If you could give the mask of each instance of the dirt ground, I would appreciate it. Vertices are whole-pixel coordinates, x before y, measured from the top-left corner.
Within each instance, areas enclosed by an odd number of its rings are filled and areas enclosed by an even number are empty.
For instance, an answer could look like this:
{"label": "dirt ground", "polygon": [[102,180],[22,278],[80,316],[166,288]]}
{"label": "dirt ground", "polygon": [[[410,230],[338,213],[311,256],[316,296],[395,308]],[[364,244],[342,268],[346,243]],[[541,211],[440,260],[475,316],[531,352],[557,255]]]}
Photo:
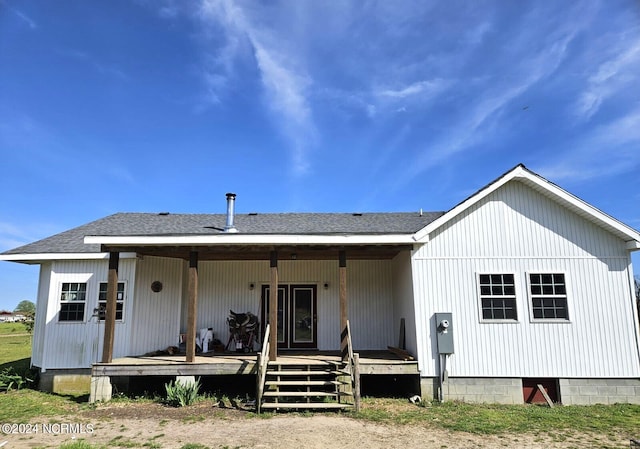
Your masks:
{"label": "dirt ground", "polygon": [[[390,425],[355,419],[334,413],[269,415],[258,417],[245,411],[228,408],[212,407],[211,403],[182,408],[170,408],[157,404],[122,404],[113,403],[100,405],[97,409],[84,411],[80,415],[61,418],[54,427],[49,429],[41,427],[37,433],[17,435],[0,435],[0,443],[7,441],[2,449],[44,447],[55,448],[66,442],[82,439],[111,447],[180,448],[189,443],[198,443],[212,449],[235,448],[270,448],[287,449],[340,447],[345,449],[384,448],[439,448],[540,448],[629,447],[629,440],[622,437],[612,440],[608,437],[595,435],[574,435],[569,437],[556,435],[512,435],[488,436],[442,430],[425,424],[415,425]],[[79,433],[72,433],[64,425],[82,423]],[[60,433],[49,433],[58,429]]]}

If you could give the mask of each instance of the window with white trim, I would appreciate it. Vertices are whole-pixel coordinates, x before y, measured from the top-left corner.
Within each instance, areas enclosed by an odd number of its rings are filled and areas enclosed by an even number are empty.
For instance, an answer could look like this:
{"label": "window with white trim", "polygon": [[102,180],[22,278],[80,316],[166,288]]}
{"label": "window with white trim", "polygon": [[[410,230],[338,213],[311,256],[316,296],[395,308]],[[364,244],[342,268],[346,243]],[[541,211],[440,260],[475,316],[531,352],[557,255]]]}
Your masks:
{"label": "window with white trim", "polygon": [[[122,321],[123,317],[123,309],[125,293],[125,282],[119,282],[117,286],[116,299],[116,320]],[[107,290],[108,283],[104,282],[99,285],[98,305],[99,307],[98,315],[100,320],[104,320],[106,312]]]}
{"label": "window with white trim", "polygon": [[492,320],[517,320],[517,315],[515,285],[514,274],[479,274],[478,277],[482,316],[482,319],[487,321]]}
{"label": "window with white trim", "polygon": [[560,320],[569,320],[565,275],[561,273],[529,273],[529,286],[531,298],[533,317],[534,320],[545,320],[549,319]]}
{"label": "window with white trim", "polygon": [[84,321],[86,298],[86,283],[62,283],[60,299],[60,309],[58,317],[58,322],[71,322]]}

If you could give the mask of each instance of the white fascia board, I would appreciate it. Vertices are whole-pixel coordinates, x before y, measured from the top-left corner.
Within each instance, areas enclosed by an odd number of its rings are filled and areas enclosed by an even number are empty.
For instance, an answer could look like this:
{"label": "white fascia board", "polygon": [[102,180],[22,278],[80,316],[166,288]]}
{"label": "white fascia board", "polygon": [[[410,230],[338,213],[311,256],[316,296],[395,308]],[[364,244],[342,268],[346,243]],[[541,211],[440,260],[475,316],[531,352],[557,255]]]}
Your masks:
{"label": "white fascia board", "polygon": [[640,242],[636,241],[629,241],[627,242],[626,243],[626,248],[631,251],[640,250]]}
{"label": "white fascia board", "polygon": [[85,244],[95,244],[119,246],[187,246],[210,245],[323,245],[350,245],[377,244],[381,245],[390,244],[411,244],[416,243],[410,234],[378,235],[260,235],[236,233],[227,233],[218,235],[172,236],[87,236],[83,239]]}
{"label": "white fascia board", "polygon": [[522,167],[519,166],[476,194],[470,197],[455,207],[414,234],[414,240],[420,242],[424,242],[428,241],[428,235],[436,229],[457,216],[495,191],[514,178],[528,174]]}
{"label": "white fascia board", "polygon": [[[20,254],[0,255],[0,260],[4,261],[27,262],[25,263],[49,260],[92,260],[109,259],[109,253],[35,253],[33,254]],[[136,253],[130,252],[120,253],[120,258],[123,259],[136,257]]]}

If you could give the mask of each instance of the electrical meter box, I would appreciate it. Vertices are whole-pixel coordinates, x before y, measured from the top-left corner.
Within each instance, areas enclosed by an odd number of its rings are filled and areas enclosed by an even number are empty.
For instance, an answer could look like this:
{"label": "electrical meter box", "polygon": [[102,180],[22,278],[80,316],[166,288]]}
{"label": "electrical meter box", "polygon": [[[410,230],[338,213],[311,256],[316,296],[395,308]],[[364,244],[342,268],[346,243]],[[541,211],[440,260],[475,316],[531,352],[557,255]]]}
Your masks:
{"label": "electrical meter box", "polygon": [[453,329],[452,313],[435,313],[435,320],[438,354],[454,354]]}

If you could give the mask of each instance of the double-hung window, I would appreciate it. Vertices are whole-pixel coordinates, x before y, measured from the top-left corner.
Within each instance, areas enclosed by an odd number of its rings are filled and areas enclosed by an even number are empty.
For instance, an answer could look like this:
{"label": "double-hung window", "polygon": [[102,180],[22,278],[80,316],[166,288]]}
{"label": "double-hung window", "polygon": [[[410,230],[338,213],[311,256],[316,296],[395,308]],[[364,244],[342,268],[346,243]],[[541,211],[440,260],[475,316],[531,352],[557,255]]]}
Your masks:
{"label": "double-hung window", "polygon": [[60,309],[58,319],[59,322],[73,322],[84,321],[86,298],[86,283],[62,283],[60,302]]}
{"label": "double-hung window", "polygon": [[514,274],[479,274],[478,276],[482,318],[483,321],[500,320],[510,320],[517,321],[516,293],[515,288]]}
{"label": "double-hung window", "polygon": [[[121,321],[123,318],[123,311],[125,292],[125,283],[119,282],[117,286],[116,299],[116,315],[115,319]],[[99,319],[104,321],[106,312],[107,292],[107,283],[100,283],[99,288],[98,302],[99,308]]]}
{"label": "double-hung window", "polygon": [[569,320],[565,275],[561,273],[529,273],[529,285],[533,318],[535,320]]}

